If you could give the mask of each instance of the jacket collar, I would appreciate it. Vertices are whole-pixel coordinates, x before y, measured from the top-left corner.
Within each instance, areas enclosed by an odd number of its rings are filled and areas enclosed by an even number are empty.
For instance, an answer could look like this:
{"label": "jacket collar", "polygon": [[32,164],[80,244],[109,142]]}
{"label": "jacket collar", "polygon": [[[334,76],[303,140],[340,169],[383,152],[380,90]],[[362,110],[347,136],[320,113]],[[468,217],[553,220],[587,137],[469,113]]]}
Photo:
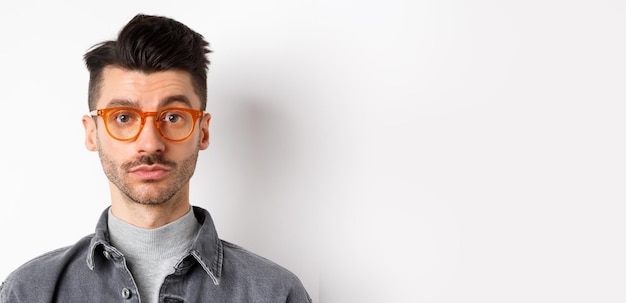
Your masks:
{"label": "jacket collar", "polygon": [[[208,211],[200,207],[193,206],[194,215],[201,225],[199,231],[194,240],[187,256],[182,259],[175,267],[187,267],[189,260],[194,260],[200,264],[205,271],[212,279],[217,286],[222,273],[223,255],[223,250],[222,243],[217,234],[213,220]],[[108,215],[109,205],[102,213],[97,223],[95,233],[91,241],[86,261],[89,268],[94,271],[95,266],[94,257],[97,251],[101,246],[104,251],[114,255],[122,255],[117,249],[110,245],[108,226]]]}

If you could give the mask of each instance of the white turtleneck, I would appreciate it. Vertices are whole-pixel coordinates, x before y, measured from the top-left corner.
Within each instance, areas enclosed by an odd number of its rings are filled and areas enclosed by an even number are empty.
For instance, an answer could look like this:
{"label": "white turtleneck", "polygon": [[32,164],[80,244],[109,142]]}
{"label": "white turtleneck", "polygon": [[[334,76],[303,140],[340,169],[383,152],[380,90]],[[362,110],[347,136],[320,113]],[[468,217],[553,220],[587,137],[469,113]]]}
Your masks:
{"label": "white turtleneck", "polygon": [[187,253],[200,227],[191,209],[187,214],[173,222],[155,229],[145,229],[136,227],[121,220],[113,215],[109,208],[108,223],[111,244],[119,250],[125,256],[127,264],[137,285],[140,297],[142,302],[157,302],[160,288],[166,276],[174,272],[174,267]]}

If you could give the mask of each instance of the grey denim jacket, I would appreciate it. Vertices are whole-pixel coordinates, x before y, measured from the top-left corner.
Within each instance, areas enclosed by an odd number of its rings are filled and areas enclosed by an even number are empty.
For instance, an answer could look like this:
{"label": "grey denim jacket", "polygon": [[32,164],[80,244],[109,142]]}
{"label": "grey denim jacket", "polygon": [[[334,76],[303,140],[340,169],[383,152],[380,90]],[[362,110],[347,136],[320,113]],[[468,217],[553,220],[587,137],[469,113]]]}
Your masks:
{"label": "grey denim jacket", "polygon": [[[271,261],[250,252],[238,246],[219,239],[210,214],[204,209],[194,206],[193,210],[197,219],[202,225],[188,254],[177,263],[174,273],[165,278],[160,290],[159,302],[167,303],[182,302],[271,302],[311,303],[311,299],[299,279],[293,273]],[[25,302],[30,303],[47,302],[71,303],[100,302],[141,302],[133,277],[127,267],[124,256],[114,247],[109,244],[107,221],[108,207],[102,214],[98,222],[95,233],[83,238],[74,245],[49,252],[30,261],[21,266],[9,275],[0,288],[0,303],[14,303]]]}

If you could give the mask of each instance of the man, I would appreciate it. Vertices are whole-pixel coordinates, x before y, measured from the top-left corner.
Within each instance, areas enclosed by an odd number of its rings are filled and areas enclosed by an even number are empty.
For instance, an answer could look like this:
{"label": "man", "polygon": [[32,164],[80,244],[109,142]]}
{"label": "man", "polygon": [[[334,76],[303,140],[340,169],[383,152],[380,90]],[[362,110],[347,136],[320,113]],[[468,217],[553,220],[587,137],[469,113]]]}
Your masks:
{"label": "man", "polygon": [[206,111],[206,74],[208,70],[208,44],[202,36],[170,17],[136,15],[120,32],[117,40],[100,43],[84,55],[90,75],[88,104],[91,113],[82,118],[87,150],[98,152],[105,173],[109,180],[111,205],[102,213],[95,232],[71,246],[50,252],[28,262],[9,275],[0,290],[0,302],[62,302],[311,302],[309,296],[298,278],[283,267],[218,238],[212,219],[206,210],[189,204],[189,181],[194,172],[198,153],[209,146],[209,122],[211,117]]}

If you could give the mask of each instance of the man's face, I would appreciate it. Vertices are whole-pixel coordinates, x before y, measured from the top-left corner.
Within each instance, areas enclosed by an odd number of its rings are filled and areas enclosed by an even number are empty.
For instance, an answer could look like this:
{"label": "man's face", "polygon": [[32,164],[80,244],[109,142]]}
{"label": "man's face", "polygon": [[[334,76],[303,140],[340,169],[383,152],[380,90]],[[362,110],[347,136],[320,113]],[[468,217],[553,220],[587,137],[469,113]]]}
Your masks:
{"label": "man's face", "polygon": [[[188,199],[189,181],[194,172],[199,150],[207,149],[209,140],[208,125],[210,116],[205,114],[188,139],[181,142],[168,141],[160,135],[154,123],[154,116],[148,117],[141,132],[135,140],[120,142],[107,133],[102,116],[95,119],[84,117],[83,122],[86,132],[86,145],[89,150],[98,151],[104,171],[110,182],[113,198],[120,198],[140,204],[160,204],[173,200]],[[194,91],[189,73],[178,71],[169,71],[147,74],[137,71],[130,71],[115,67],[106,67],[103,73],[103,80],[96,109],[124,106],[136,108],[144,112],[157,112],[167,108],[180,107],[200,110],[200,100]]]}

